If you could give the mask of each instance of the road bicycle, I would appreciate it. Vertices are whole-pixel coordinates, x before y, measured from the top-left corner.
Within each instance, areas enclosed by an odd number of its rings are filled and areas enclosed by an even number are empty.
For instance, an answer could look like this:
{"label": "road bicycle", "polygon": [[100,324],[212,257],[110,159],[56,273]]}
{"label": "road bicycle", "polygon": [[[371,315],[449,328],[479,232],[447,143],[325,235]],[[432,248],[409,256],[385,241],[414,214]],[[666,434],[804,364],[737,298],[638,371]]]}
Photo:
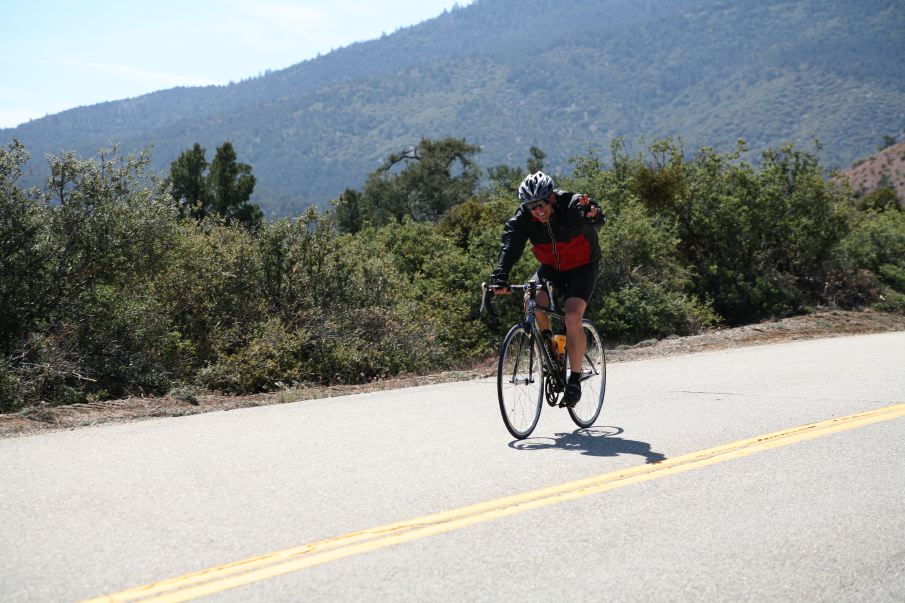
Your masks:
{"label": "road bicycle", "polygon": [[[550,284],[530,281],[522,285],[509,285],[510,290],[525,292],[526,318],[511,328],[504,339],[499,358],[497,374],[497,389],[501,414],[508,431],[517,439],[527,438],[537,426],[544,399],[552,407],[565,407],[576,425],[583,428],[592,426],[601,412],[606,388],[606,362],[603,338],[590,320],[584,319],[582,325],[586,343],[581,375],[582,397],[572,408],[560,400],[571,372],[568,349],[564,347],[564,336],[558,336],[556,342],[544,337],[537,326],[535,314],[539,310],[562,323],[565,315]],[[539,306],[536,299],[538,289],[548,291],[550,307]],[[490,305],[491,287],[483,282],[482,310]]]}

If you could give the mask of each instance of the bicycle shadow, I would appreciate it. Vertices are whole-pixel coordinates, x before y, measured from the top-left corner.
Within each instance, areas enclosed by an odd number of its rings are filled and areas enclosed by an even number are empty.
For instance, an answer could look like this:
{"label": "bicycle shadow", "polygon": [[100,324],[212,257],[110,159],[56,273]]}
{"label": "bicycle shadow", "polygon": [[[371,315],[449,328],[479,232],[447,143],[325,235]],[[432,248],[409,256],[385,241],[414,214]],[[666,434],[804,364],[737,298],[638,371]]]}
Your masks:
{"label": "bicycle shadow", "polygon": [[616,437],[624,432],[623,428],[612,426],[602,426],[583,429],[579,429],[570,433],[557,433],[554,438],[544,437],[538,437],[521,440],[516,440],[510,443],[509,447],[518,450],[545,450],[556,449],[580,452],[585,455],[603,457],[614,457],[624,454],[635,455],[644,457],[647,464],[659,463],[667,459],[664,454],[652,451],[650,443]]}

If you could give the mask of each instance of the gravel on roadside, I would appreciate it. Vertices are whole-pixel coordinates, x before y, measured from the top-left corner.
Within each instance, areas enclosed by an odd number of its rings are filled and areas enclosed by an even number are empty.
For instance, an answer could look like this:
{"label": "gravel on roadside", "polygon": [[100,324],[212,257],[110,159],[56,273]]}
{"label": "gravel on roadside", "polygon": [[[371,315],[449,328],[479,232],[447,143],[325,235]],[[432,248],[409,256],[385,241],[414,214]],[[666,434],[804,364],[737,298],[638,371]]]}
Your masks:
{"label": "gravel on roadside", "polygon": [[[163,397],[132,398],[55,407],[48,405],[31,407],[17,413],[0,415],[0,438],[32,435],[53,430],[66,429],[160,417],[173,417],[208,412],[292,402],[360,393],[490,377],[496,373],[496,359],[492,358],[464,369],[427,375],[397,377],[359,385],[328,386],[314,385],[294,388],[274,393],[240,396],[195,393],[189,390],[178,391]],[[905,330],[905,316],[869,310],[858,311],[826,310],[805,315],[733,328],[713,328],[697,335],[682,337],[673,336],[660,340],[647,340],[631,346],[622,345],[607,349],[607,362],[619,362],[797,340]]]}

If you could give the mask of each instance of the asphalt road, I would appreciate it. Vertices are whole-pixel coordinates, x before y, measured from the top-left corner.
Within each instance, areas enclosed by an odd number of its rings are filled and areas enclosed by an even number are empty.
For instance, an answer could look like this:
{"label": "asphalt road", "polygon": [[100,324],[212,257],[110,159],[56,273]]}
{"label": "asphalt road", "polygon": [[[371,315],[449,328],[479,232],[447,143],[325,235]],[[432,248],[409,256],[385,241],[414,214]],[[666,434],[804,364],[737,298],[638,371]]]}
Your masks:
{"label": "asphalt road", "polygon": [[[215,601],[375,600],[615,600],[676,601],[905,600],[905,413],[895,411],[905,400],[905,332],[753,347],[609,365],[605,409],[594,428],[577,431],[564,410],[545,408],[533,438],[515,443],[501,422],[492,380],[456,383],[0,440],[0,601],[77,601],[107,595],[208,569],[202,576],[166,582],[140,594],[187,601],[203,593]],[[833,427],[794,428],[876,410],[882,414]],[[776,432],[785,434],[776,444],[735,443]],[[695,452],[713,448],[718,452],[704,463]],[[451,511],[436,525],[430,514]],[[138,594],[128,593],[113,600],[139,600]],[[556,486],[596,476],[583,485]]]}

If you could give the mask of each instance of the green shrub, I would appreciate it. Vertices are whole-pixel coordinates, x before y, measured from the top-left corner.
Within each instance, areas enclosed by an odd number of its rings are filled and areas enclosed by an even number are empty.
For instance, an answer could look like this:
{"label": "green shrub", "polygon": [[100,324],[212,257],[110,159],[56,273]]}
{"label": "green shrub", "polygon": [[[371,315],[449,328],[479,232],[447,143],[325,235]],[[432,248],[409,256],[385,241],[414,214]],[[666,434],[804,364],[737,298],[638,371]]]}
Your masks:
{"label": "green shrub", "polygon": [[[311,209],[296,219],[265,223],[252,230],[214,220],[181,220],[172,198],[153,175],[146,174],[147,154],[122,158],[102,149],[97,159],[84,160],[70,154],[50,159],[52,174],[47,192],[20,190],[16,184],[28,154],[15,142],[0,152],[0,410],[9,413],[32,403],[66,404],[133,394],[191,391],[198,387],[238,393],[269,391],[303,382],[356,383],[406,372],[435,371],[490,354],[510,325],[524,315],[519,296],[495,300],[496,322],[477,315],[481,285],[497,262],[501,230],[518,205],[513,192],[499,187],[475,197],[473,180],[432,206],[431,217],[458,199],[469,199],[445,212],[436,224],[396,215],[383,227],[355,225],[342,234],[333,216]],[[740,160],[745,147],[724,155],[705,149],[688,158],[679,144],[666,140],[648,145],[645,155],[631,155],[620,140],[611,146],[612,164],[606,169],[593,152],[576,159],[573,176],[557,179],[562,188],[588,193],[602,204],[609,221],[599,232],[602,254],[597,291],[586,313],[613,342],[692,333],[721,319],[733,324],[801,311],[818,304],[865,305],[901,312],[905,304],[905,214],[885,202],[856,205],[851,192],[825,180],[815,156],[789,147],[767,151],[757,167]],[[538,266],[528,249],[510,275],[513,282],[525,282]],[[392,177],[397,202],[406,178]],[[449,179],[430,177],[428,184],[439,187]],[[509,181],[514,170],[495,171]],[[405,176],[426,176],[413,167]]]}
{"label": "green shrub", "polygon": [[0,413],[11,413],[19,410],[25,405],[26,399],[26,392],[20,378],[13,369],[8,361],[4,358],[0,356]]}
{"label": "green shrub", "polygon": [[901,314],[905,314],[905,294],[904,294],[892,289],[887,289],[879,296],[879,300],[875,305],[876,308],[882,311],[889,312],[893,312]]}
{"label": "green shrub", "polygon": [[[588,178],[576,180],[573,184],[577,190],[591,190],[593,194],[602,196],[601,202],[608,217],[607,223],[598,231],[602,257],[596,291],[586,314],[614,341],[631,341],[674,334],[691,334],[716,321],[717,317],[709,305],[700,301],[691,288],[691,274],[682,262],[681,241],[678,235],[679,227],[673,222],[664,220],[655,213],[650,212],[630,190],[632,177],[626,171],[622,176],[625,181],[619,183],[616,170],[603,179],[591,171]],[[582,169],[587,172],[591,169],[586,163]],[[658,194],[666,195],[664,186]]]}
{"label": "green shrub", "polygon": [[327,324],[312,342],[312,349],[309,361],[314,375],[319,375],[322,381],[330,383],[358,383],[370,381],[375,377],[391,376],[404,372],[416,372],[436,370],[446,358],[447,351],[439,345],[431,324],[414,320],[410,317],[402,317],[390,310],[373,307],[359,310],[353,308],[339,320]]}
{"label": "green shrub", "polygon": [[40,402],[55,405],[80,403],[89,400],[87,392],[94,380],[84,374],[84,368],[78,363],[79,353],[74,348],[65,326],[60,334],[33,334],[17,348],[12,356],[15,360],[7,364],[13,369],[18,382],[18,390],[28,403]]}
{"label": "green shrub", "polygon": [[52,302],[48,295],[52,282],[48,264],[53,256],[45,204],[36,190],[23,190],[16,186],[28,156],[21,144],[14,140],[8,150],[0,147],[0,310],[0,354],[9,354],[33,328],[39,328],[50,309]]}
{"label": "green shrub", "polygon": [[864,211],[855,216],[852,227],[843,241],[842,248],[846,266],[850,269],[863,268],[878,274],[882,265],[889,264],[905,266],[905,212],[891,211]]}
{"label": "green shrub", "polygon": [[879,188],[858,200],[857,205],[858,209],[863,210],[890,211],[902,211],[902,204],[897,195],[895,190],[890,188]]}
{"label": "green shrub", "polygon": [[17,247],[4,254],[0,289],[4,305],[4,318],[13,317],[18,331],[3,327],[3,346],[28,400],[40,400],[58,405],[138,391],[158,391],[166,382],[165,370],[157,360],[162,319],[155,304],[144,294],[146,280],[165,264],[168,251],[175,239],[176,216],[172,201],[145,172],[148,156],[110,157],[116,153],[102,149],[97,160],[80,160],[72,154],[49,158],[51,173],[47,196],[17,190],[14,185],[15,173],[9,178],[9,155],[2,158],[8,184],[0,202],[5,205],[0,228],[17,231],[0,239]]}
{"label": "green shrub", "polygon": [[[621,145],[614,146],[614,165],[611,176],[590,178],[617,209],[635,196],[657,220],[657,228],[673,228],[678,241],[676,263],[690,268],[688,293],[695,298],[712,300],[714,308],[723,319],[733,324],[802,311],[808,305],[824,302],[830,276],[839,270],[841,242],[850,228],[852,201],[849,193],[824,181],[816,156],[788,147],[766,151],[757,169],[739,159],[745,149],[742,143],[734,153],[721,154],[705,148],[689,160],[679,145],[665,139],[648,146],[649,157],[630,156]],[[593,166],[586,161],[582,169],[593,173]]]}
{"label": "green shrub", "polygon": [[123,397],[129,395],[158,394],[165,392],[176,382],[186,377],[179,367],[190,364],[194,350],[173,328],[169,317],[157,300],[149,298],[140,291],[106,285],[98,285],[78,297],[68,315],[72,329],[67,332],[68,348],[73,351],[75,362],[92,381],[82,386],[89,393],[105,392],[102,397]]}
{"label": "green shrub", "polygon": [[176,334],[176,347],[192,354],[181,358],[189,374],[203,366],[217,361],[220,355],[230,354],[247,344],[266,308],[260,285],[261,258],[253,236],[242,226],[224,224],[212,220],[204,222],[183,222],[179,228],[180,235],[170,251],[168,264],[149,281],[150,293],[159,305],[160,311],[170,322],[169,331]]}
{"label": "green shrub", "polygon": [[879,274],[880,280],[883,285],[883,289],[880,295],[878,295],[879,301],[874,305],[880,310],[905,314],[905,260],[900,265],[892,264],[884,264],[880,267]]}
{"label": "green shrub", "polygon": [[897,291],[905,293],[905,258],[900,265],[892,264],[884,264],[880,266],[879,275],[882,282]]}
{"label": "green shrub", "polygon": [[490,271],[488,264],[457,245],[457,239],[444,234],[443,230],[426,224],[405,220],[401,224],[363,231],[372,253],[386,253],[395,268],[406,278],[405,291],[417,308],[417,322],[431,326],[436,338],[435,346],[443,351],[444,365],[455,359],[474,356],[487,350],[486,334],[480,322],[476,320],[476,310],[480,300],[480,283],[485,280]]}
{"label": "green shrub", "polygon": [[611,342],[622,341],[631,343],[652,337],[660,338],[676,334],[685,335],[698,332],[715,321],[715,316],[707,306],[677,291],[668,289],[660,284],[643,282],[630,287],[608,292],[601,292],[601,301],[598,309],[589,316],[607,337]]}
{"label": "green shrub", "polygon": [[284,384],[305,381],[309,379],[306,363],[308,336],[304,331],[288,329],[279,319],[274,318],[260,324],[258,333],[245,345],[239,348],[234,353],[221,356],[217,362],[199,373],[199,382],[208,388],[235,393],[259,392],[273,390]]}

